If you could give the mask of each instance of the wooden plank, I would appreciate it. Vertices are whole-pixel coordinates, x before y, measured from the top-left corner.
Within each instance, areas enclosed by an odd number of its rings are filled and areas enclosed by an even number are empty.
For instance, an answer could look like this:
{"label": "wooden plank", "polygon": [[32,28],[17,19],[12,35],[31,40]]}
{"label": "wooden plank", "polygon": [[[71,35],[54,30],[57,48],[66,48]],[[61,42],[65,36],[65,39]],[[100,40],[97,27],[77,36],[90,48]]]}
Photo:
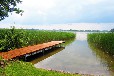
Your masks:
{"label": "wooden plank", "polygon": [[0,56],[3,56],[1,57],[8,60],[9,59],[11,59],[21,56],[28,54],[29,54],[40,51],[44,49],[52,47],[56,45],[58,45],[64,43],[64,41],[52,41],[50,42],[49,42],[41,44],[30,46],[17,49],[11,50],[7,52],[0,52]]}

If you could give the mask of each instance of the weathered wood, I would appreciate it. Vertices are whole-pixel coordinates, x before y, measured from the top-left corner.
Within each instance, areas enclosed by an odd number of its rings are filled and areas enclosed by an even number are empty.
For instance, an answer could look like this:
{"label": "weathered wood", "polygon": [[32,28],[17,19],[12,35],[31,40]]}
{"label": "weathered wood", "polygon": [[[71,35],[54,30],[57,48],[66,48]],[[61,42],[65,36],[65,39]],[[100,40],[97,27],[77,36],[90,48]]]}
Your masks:
{"label": "weathered wood", "polygon": [[25,56],[25,61],[26,59],[26,57],[40,52],[44,52],[46,50],[52,49],[51,48],[61,44],[65,42],[63,41],[52,41],[50,42],[49,42],[41,44],[30,46],[17,49],[11,50],[7,52],[0,52],[0,56],[2,56],[2,58],[9,60],[7,59],[12,59],[17,57],[24,56]]}

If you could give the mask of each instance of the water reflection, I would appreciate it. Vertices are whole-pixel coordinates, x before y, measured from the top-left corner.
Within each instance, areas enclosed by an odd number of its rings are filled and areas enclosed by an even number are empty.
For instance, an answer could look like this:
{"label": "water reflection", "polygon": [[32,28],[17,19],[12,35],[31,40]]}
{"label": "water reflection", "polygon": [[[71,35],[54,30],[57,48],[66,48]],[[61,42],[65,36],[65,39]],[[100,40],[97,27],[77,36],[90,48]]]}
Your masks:
{"label": "water reflection", "polygon": [[34,64],[35,64],[53,55],[63,50],[65,48],[64,47],[60,48],[55,48],[46,52],[46,50],[43,55],[43,53],[37,54],[31,57],[27,58],[29,62],[33,63]]}
{"label": "water reflection", "polygon": [[65,46],[71,45],[69,44],[75,40],[73,39],[71,39],[67,41],[66,40],[65,44],[62,44],[63,47],[59,48],[55,48],[44,52],[44,53],[45,54],[41,53],[28,57],[27,60],[27,61],[32,63],[35,64],[53,55],[63,50],[64,48],[65,50]]}
{"label": "water reflection", "polygon": [[102,62],[100,63],[104,65],[102,66],[107,66],[106,70],[110,72],[111,76],[114,76],[114,58],[108,54],[99,49],[94,47],[89,43],[89,45],[92,50],[93,54],[95,54],[98,59],[99,57],[99,61]]}
{"label": "water reflection", "polygon": [[[68,45],[61,51],[55,54],[54,55],[47,58],[46,59],[39,62],[35,64],[35,67],[40,68],[48,69],[57,70],[59,71],[62,70],[66,72],[75,73],[88,74],[97,75],[112,76],[113,76],[113,72],[111,71],[114,71],[114,68],[111,68],[113,70],[110,70],[109,67],[109,63],[108,63],[111,58],[109,56],[107,59],[103,58],[105,59],[104,61],[102,57],[104,57],[101,53],[97,54],[96,51],[92,51],[89,46],[87,42],[87,33],[77,33],[77,37],[75,41],[71,42],[70,45]],[[114,66],[112,65],[110,65],[110,67]],[[113,62],[112,64],[114,64]],[[102,56],[99,56],[100,55]]]}

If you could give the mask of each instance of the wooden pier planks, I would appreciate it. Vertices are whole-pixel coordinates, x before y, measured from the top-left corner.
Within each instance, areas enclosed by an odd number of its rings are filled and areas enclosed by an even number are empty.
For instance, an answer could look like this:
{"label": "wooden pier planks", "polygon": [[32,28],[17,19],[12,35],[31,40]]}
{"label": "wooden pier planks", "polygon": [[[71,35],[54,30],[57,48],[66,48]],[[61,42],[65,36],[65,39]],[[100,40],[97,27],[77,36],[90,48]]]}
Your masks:
{"label": "wooden pier planks", "polygon": [[34,52],[37,52],[44,49],[58,45],[64,43],[64,41],[53,41],[49,42],[41,44],[30,46],[17,49],[11,50],[7,52],[0,52],[0,56],[2,56],[2,58],[7,59],[11,59],[21,56],[28,54],[30,54]]}

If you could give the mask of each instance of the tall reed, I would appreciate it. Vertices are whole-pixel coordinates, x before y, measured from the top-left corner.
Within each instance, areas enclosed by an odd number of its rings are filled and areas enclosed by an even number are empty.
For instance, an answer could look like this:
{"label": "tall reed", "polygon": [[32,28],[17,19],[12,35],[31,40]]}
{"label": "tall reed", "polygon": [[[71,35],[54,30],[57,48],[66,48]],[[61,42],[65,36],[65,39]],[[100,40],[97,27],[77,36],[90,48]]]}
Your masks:
{"label": "tall reed", "polygon": [[114,55],[114,33],[91,33],[93,34],[88,34],[88,42],[95,47],[96,47],[112,55]]}
{"label": "tall reed", "polygon": [[7,51],[13,49],[27,46],[32,45],[33,45],[46,42],[54,40],[62,40],[64,41],[75,37],[75,34],[74,33],[66,32],[49,31],[39,30],[29,30],[19,29],[15,29],[15,27],[10,28],[12,29],[0,29],[0,51]]}

